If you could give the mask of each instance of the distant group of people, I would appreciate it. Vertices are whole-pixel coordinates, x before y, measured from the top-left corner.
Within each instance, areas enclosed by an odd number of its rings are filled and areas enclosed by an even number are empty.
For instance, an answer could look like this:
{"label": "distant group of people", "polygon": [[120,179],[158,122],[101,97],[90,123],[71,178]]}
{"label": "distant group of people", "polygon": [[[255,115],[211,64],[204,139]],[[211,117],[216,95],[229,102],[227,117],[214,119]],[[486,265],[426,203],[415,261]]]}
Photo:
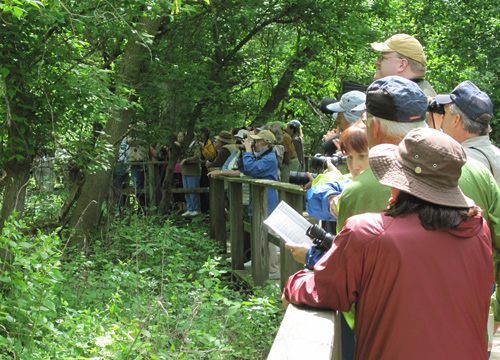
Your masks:
{"label": "distant group of people", "polygon": [[[213,161],[206,161],[205,165],[208,169],[207,176],[215,178],[222,176],[238,177],[245,176],[276,181],[283,181],[288,178],[290,172],[299,170],[303,162],[303,150],[302,135],[300,129],[301,125],[298,120],[293,120],[284,127],[281,122],[275,122],[252,129],[242,128],[229,131],[222,131],[213,139],[217,154]],[[276,246],[269,244],[270,259],[269,264],[269,279],[280,279],[280,274]],[[245,220],[252,220],[252,205],[248,186],[244,186],[243,203],[245,207]],[[268,215],[278,206],[278,192],[274,189],[268,187],[267,205],[268,203]],[[251,266],[250,243],[247,232],[244,240],[247,257],[246,267]]]}
{"label": "distant group of people", "polygon": [[325,141],[335,142],[348,160],[349,174],[342,174],[329,163],[329,169],[310,184],[307,196],[309,214],[323,220],[337,220],[337,234],[331,247],[325,250],[306,246],[287,245],[295,259],[310,268],[290,277],[285,287],[282,300],[286,307],[290,303],[344,311],[342,319],[342,359],[373,359],[484,359],[488,358],[487,324],[490,312],[494,314],[496,330],[500,321],[500,309],[494,284],[500,284],[498,261],[500,257],[500,191],[498,183],[500,152],[489,140],[493,108],[490,97],[469,80],[459,84],[450,94],[437,95],[425,79],[426,59],[421,44],[413,36],[398,34],[384,42],[370,44],[379,53],[374,80],[365,93],[354,91],[345,95],[329,109],[337,113],[338,128],[325,134]]}
{"label": "distant group of people", "polygon": [[[336,114],[337,128],[325,134],[324,141],[335,143],[339,155],[346,156],[348,173],[342,173],[329,161],[327,170],[306,184],[308,213],[323,221],[337,221],[333,244],[328,249],[286,244],[295,259],[309,268],[290,276],[284,289],[282,300],[286,308],[289,303],[343,311],[342,324],[342,359],[419,359],[423,358],[482,359],[488,358],[487,325],[490,311],[494,316],[496,329],[500,323],[499,285],[500,233],[500,150],[491,144],[489,137],[494,108],[489,96],[470,81],[461,82],[450,94],[437,95],[425,77],[427,60],[420,42],[411,35],[397,34],[385,41],[370,45],[379,55],[375,61],[374,81],[365,92],[357,91],[348,92],[327,108]],[[300,120],[293,120],[286,123],[273,122],[252,128],[240,128],[219,132],[211,142],[209,129],[200,129],[200,138],[184,145],[185,134],[179,132],[175,146],[183,150],[175,171],[184,188],[197,188],[220,176],[250,176],[254,178],[288,182],[292,171],[305,171],[303,138]],[[195,192],[184,194],[186,208],[180,205],[175,209],[185,217],[194,217],[202,213],[204,199]],[[280,278],[276,246],[269,244],[269,279]],[[278,206],[278,192],[269,187],[267,193],[268,215]],[[247,221],[252,219],[251,190],[246,186],[243,198]]]}

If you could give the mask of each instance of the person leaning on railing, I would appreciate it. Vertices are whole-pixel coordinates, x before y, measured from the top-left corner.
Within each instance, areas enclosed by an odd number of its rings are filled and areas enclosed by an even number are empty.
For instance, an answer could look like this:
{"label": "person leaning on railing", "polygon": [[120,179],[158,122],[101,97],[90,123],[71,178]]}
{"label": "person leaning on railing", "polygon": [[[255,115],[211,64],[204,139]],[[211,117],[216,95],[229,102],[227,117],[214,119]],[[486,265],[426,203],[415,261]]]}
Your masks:
{"label": "person leaning on railing", "polygon": [[462,170],[467,158],[462,146],[446,134],[427,128],[418,128],[409,132],[399,145],[381,144],[370,149],[370,164],[373,174],[381,184],[391,189],[390,208],[386,212],[358,214],[349,218],[328,252],[316,265],[313,272],[300,271],[289,278],[283,293],[283,304],[290,303],[346,311],[356,304],[354,332],[356,341],[355,359],[371,360],[386,359],[486,359],[488,355],[486,334],[491,291],[494,281],[491,236],[487,223],[473,200],[465,196],[458,186]]}
{"label": "person leaning on railing", "polygon": [[[243,174],[251,176],[258,179],[264,179],[278,181],[278,161],[272,147],[275,138],[272,132],[268,130],[263,130],[255,135],[249,134],[247,138],[241,141],[245,148],[244,152],[240,157],[238,161],[238,168]],[[279,279],[280,277],[276,246],[269,242],[269,279]],[[267,193],[268,215],[272,213],[278,204],[278,194],[275,188],[267,188]],[[252,207],[250,202],[249,211],[250,217],[252,212]]]}

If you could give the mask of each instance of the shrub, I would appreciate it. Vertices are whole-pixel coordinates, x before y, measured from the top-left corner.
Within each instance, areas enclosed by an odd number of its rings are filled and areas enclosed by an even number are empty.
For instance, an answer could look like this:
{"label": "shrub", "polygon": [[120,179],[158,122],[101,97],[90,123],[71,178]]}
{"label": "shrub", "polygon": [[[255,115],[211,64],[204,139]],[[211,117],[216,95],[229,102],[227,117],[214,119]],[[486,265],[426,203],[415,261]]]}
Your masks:
{"label": "shrub", "polygon": [[14,258],[11,263],[1,263],[6,270],[2,273],[0,320],[0,357],[28,359],[234,359],[253,359],[264,358],[269,350],[281,320],[281,311],[276,304],[280,296],[280,290],[275,284],[262,288],[246,289],[232,283],[227,265],[219,256],[220,249],[206,234],[206,224],[201,220],[187,224],[148,218],[142,220],[138,219],[132,227],[117,223],[106,238],[94,238],[91,254],[73,251],[64,254],[61,262],[60,241],[55,234],[27,237],[20,234],[24,225],[11,219],[4,230],[0,243],[1,248],[11,247]]}

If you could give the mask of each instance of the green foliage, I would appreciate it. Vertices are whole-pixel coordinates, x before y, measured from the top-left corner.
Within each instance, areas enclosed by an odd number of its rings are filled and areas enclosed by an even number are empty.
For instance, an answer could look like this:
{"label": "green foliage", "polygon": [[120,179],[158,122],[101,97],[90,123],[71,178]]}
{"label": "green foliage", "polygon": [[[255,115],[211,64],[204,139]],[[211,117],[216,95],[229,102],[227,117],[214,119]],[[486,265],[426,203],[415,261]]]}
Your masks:
{"label": "green foliage", "polygon": [[45,235],[40,233],[36,236],[29,238],[22,235],[21,230],[27,227],[21,222],[17,222],[13,214],[3,229],[0,239],[0,250],[9,252],[9,261],[0,261],[2,272],[0,276],[0,328],[4,336],[0,337],[0,357],[15,353],[17,358],[33,358],[38,346],[46,347],[44,343],[55,332],[58,316],[56,308],[59,304],[59,298],[53,288],[64,279],[60,271],[59,251],[60,241],[55,233]]}
{"label": "green foliage", "polygon": [[178,224],[155,218],[139,220],[132,227],[117,223],[105,238],[95,238],[92,253],[67,252],[61,262],[60,241],[56,235],[45,236],[41,234],[28,238],[22,235],[23,224],[12,221],[7,224],[1,239],[2,249],[10,245],[15,258],[10,264],[2,264],[7,269],[2,276],[0,319],[0,358],[42,359],[85,358],[118,359],[201,359],[263,358],[271,345],[280,322],[282,312],[276,303],[280,297],[280,290],[274,285],[252,290],[238,289],[231,281],[227,266],[218,255],[219,250],[212,240],[207,237],[204,221],[196,218],[190,225]]}

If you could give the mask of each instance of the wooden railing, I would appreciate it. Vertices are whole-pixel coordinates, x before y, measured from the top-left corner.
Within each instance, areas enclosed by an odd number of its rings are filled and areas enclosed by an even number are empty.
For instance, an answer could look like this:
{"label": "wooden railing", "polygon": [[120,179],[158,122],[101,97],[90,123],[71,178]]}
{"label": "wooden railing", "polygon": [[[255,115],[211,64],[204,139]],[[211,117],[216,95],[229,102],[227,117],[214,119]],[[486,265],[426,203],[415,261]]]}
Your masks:
{"label": "wooden railing", "polygon": [[[268,228],[263,222],[267,217],[267,187],[277,189],[280,199],[286,202],[301,214],[303,210],[303,198],[306,192],[297,185],[275,181],[249,178],[250,177],[219,177],[210,181],[210,222],[211,234],[226,250],[227,236],[225,222],[226,218],[225,207],[226,200],[225,195],[224,181],[228,184],[230,235],[232,266],[233,273],[244,279],[252,285],[259,286],[269,279],[269,256],[268,241],[280,247],[280,262],[281,286],[283,287],[288,277],[299,270],[303,269],[303,265],[296,262],[290,252],[285,250],[283,242],[278,238],[269,233]],[[243,222],[242,187],[243,183],[249,184],[252,204],[252,215],[250,224]],[[244,268],[244,261],[243,238],[245,230],[250,233],[252,259],[251,278]]]}
{"label": "wooden railing", "polygon": [[[229,210],[230,238],[233,274],[251,285],[260,286],[268,280],[269,270],[269,258],[268,241],[280,247],[280,270],[281,274],[280,285],[284,287],[289,276],[305,267],[296,262],[290,252],[284,246],[283,241],[269,233],[267,226],[263,222],[267,216],[267,187],[278,190],[280,200],[284,201],[300,213],[303,213],[303,200],[306,192],[297,185],[267,180],[263,180],[244,177],[219,177],[210,181],[210,223],[211,235],[227,252],[226,212],[225,210],[226,198],[225,181],[227,185]],[[290,305],[287,310],[267,360],[294,359],[337,360],[341,358],[340,334],[340,321],[337,312],[330,310],[324,310],[301,307]],[[243,194],[242,187],[244,183],[249,184],[252,204],[251,224],[243,222]],[[251,272],[244,269],[244,259],[243,238],[245,230],[250,233],[252,260]]]}
{"label": "wooden railing", "polygon": [[[303,201],[306,191],[297,185],[267,180],[255,179],[248,177],[219,177],[215,179],[211,178],[209,188],[189,189],[176,189],[176,192],[210,192],[210,236],[222,245],[223,250],[227,253],[226,204],[229,204],[229,233],[232,261],[232,272],[234,276],[240,278],[251,286],[262,286],[269,278],[269,254],[268,241],[280,247],[280,284],[283,289],[289,276],[305,267],[295,261],[280,239],[269,233],[267,226],[263,222],[267,216],[267,187],[278,190],[279,199],[286,202],[299,213],[303,213]],[[340,359],[340,321],[336,311],[315,309],[290,305],[287,310],[267,360],[292,359],[336,360]],[[244,222],[243,197],[243,184],[249,184],[252,204],[252,217],[250,223]],[[155,163],[147,162],[148,172],[144,191],[153,199],[155,191]],[[252,266],[250,270],[244,268],[244,251],[243,240],[245,231],[250,234],[252,258]]]}
{"label": "wooden railing", "polygon": [[322,310],[289,305],[279,330],[267,359],[270,360],[301,360],[305,359],[326,360],[341,360],[340,330],[340,321],[339,316],[336,312],[329,310]]}

